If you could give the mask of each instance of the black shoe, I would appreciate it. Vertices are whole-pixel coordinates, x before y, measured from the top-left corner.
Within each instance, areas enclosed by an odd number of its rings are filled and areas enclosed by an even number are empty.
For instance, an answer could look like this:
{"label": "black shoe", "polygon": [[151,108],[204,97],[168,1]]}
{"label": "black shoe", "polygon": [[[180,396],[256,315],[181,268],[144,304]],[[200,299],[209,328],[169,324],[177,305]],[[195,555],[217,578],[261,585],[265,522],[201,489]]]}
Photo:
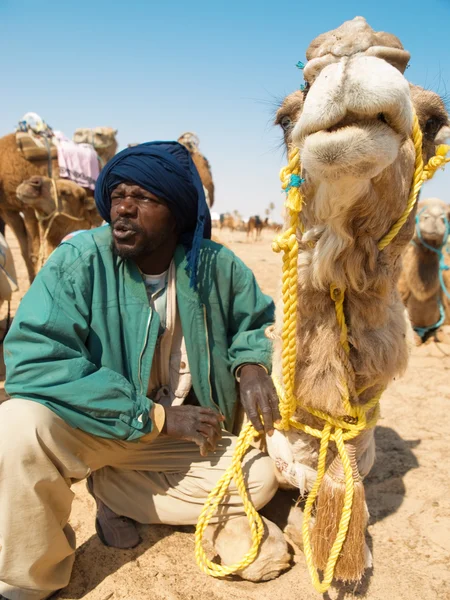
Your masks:
{"label": "black shoe", "polygon": [[88,477],[87,482],[87,488],[89,492],[96,501],[97,509],[97,514],[95,524],[97,535],[105,546],[123,549],[128,549],[133,548],[140,544],[142,540],[139,535],[134,521],[126,517],[120,516],[115,513],[108,507],[94,494],[93,481],[92,477]]}

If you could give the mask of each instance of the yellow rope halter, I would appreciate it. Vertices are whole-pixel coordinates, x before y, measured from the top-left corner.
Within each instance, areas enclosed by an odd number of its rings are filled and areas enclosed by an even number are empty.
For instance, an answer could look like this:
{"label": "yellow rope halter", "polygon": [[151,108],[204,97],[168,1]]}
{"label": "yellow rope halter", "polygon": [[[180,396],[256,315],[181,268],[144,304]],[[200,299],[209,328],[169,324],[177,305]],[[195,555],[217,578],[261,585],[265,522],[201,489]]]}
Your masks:
{"label": "yellow rope halter", "polygon": [[[336,564],[345,541],[351,516],[355,481],[348,454],[344,442],[356,438],[362,431],[375,427],[379,414],[379,400],[384,390],[380,390],[373,399],[363,405],[351,405],[347,380],[340,381],[343,390],[342,399],[346,414],[344,418],[335,418],[322,411],[303,406],[294,395],[296,356],[298,249],[297,230],[303,231],[303,224],[299,218],[303,200],[298,185],[292,185],[292,175],[299,181],[300,173],[299,149],[295,147],[289,155],[288,165],[280,172],[283,187],[287,192],[286,206],[288,217],[288,228],[273,242],[273,251],[282,253],[282,287],[283,313],[282,344],[282,384],[274,378],[274,382],[280,401],[281,424],[276,428],[284,430],[293,427],[319,439],[320,443],[316,480],[308,496],[304,510],[303,529],[304,552],[309,572],[316,590],[321,593],[326,592],[332,581]],[[261,518],[249,499],[244,483],[241,462],[254,437],[259,435],[249,422],[241,431],[231,465],[210,493],[198,520],[195,538],[195,554],[197,563],[203,572],[216,577],[221,577],[242,570],[253,562],[257,555],[264,531]],[[314,564],[310,536],[310,523],[313,507],[326,471],[326,460],[330,441],[334,442],[343,465],[345,481],[345,496],[337,534],[321,582]],[[234,479],[250,524],[253,545],[242,560],[231,566],[219,565],[208,560],[202,546],[203,534],[212,516],[223,498],[232,479]],[[422,134],[415,112],[412,135],[416,154],[413,182],[405,211],[389,232],[377,245],[381,251],[394,239],[408,218],[415,205],[422,184],[449,161],[446,156],[450,146],[438,146],[435,157],[423,168],[422,149]],[[335,305],[336,319],[341,332],[340,343],[347,358],[350,352],[344,309],[345,289],[340,289],[333,284],[329,287],[331,298]],[[323,421],[323,429],[318,429],[297,421],[294,416],[298,406]],[[357,390],[358,396],[365,390]]]}

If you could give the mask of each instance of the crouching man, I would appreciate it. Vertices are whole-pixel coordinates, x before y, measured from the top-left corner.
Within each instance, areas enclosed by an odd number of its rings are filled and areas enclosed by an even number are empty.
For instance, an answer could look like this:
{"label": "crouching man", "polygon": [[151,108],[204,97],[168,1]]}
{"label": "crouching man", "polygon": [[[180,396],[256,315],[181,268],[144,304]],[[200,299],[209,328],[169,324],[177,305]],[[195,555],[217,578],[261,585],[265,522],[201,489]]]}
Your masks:
{"label": "crouching man", "polygon": [[[270,378],[271,346],[263,331],[273,322],[274,303],[261,292],[252,274],[232,252],[210,241],[210,219],[201,181],[187,149],[177,143],[154,142],[129,148],[115,156],[101,172],[95,193],[99,213],[110,225],[81,233],[62,243],[52,254],[23,299],[5,343],[6,389],[11,398],[0,405],[0,595],[9,600],[42,600],[68,584],[74,560],[75,536],[68,523],[73,496],[70,483],[86,478],[97,505],[96,530],[104,545],[130,549],[141,542],[135,523],[187,525],[195,524],[208,493],[230,464],[236,440],[231,432],[239,401],[257,429],[270,433],[279,417],[276,395]],[[272,462],[266,455],[251,449],[243,460],[246,480],[252,502],[259,509],[271,499],[277,488]],[[243,528],[248,526],[236,488],[232,485],[219,510],[222,529],[241,519]],[[283,545],[281,564],[288,566]]]}

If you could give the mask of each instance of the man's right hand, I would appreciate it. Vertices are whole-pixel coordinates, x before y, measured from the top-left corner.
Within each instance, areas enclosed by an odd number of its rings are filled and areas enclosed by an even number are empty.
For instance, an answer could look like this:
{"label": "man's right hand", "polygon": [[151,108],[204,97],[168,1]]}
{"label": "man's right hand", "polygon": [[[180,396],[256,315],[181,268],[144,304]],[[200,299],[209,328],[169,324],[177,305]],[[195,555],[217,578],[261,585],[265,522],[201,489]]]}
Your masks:
{"label": "man's right hand", "polygon": [[174,406],[165,408],[165,422],[161,432],[170,437],[196,443],[200,448],[200,455],[207,456],[208,452],[215,450],[219,439],[221,438],[221,430],[220,423],[226,419],[223,416],[211,409],[195,406]]}

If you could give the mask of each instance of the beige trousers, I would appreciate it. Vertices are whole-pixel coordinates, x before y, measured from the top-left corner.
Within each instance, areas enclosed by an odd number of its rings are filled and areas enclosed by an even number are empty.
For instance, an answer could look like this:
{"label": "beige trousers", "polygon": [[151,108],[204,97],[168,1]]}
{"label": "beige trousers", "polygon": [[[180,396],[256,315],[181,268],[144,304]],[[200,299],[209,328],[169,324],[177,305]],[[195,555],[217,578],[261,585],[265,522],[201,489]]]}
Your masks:
{"label": "beige trousers", "polygon": [[[68,522],[74,495],[70,488],[72,482],[86,478],[93,472],[95,493],[115,512],[147,524],[195,524],[208,494],[230,463],[236,439],[232,434],[225,434],[217,450],[204,459],[195,444],[171,439],[161,435],[149,442],[123,442],[95,437],[71,427],[45,406],[31,401],[14,399],[0,404],[0,593],[10,600],[40,600],[68,584],[74,560],[75,536]],[[277,487],[272,459],[255,450],[250,450],[245,457],[244,470],[251,499],[258,509],[266,504],[275,493]],[[243,515],[243,505],[233,484],[219,508],[219,514],[232,517]]]}

